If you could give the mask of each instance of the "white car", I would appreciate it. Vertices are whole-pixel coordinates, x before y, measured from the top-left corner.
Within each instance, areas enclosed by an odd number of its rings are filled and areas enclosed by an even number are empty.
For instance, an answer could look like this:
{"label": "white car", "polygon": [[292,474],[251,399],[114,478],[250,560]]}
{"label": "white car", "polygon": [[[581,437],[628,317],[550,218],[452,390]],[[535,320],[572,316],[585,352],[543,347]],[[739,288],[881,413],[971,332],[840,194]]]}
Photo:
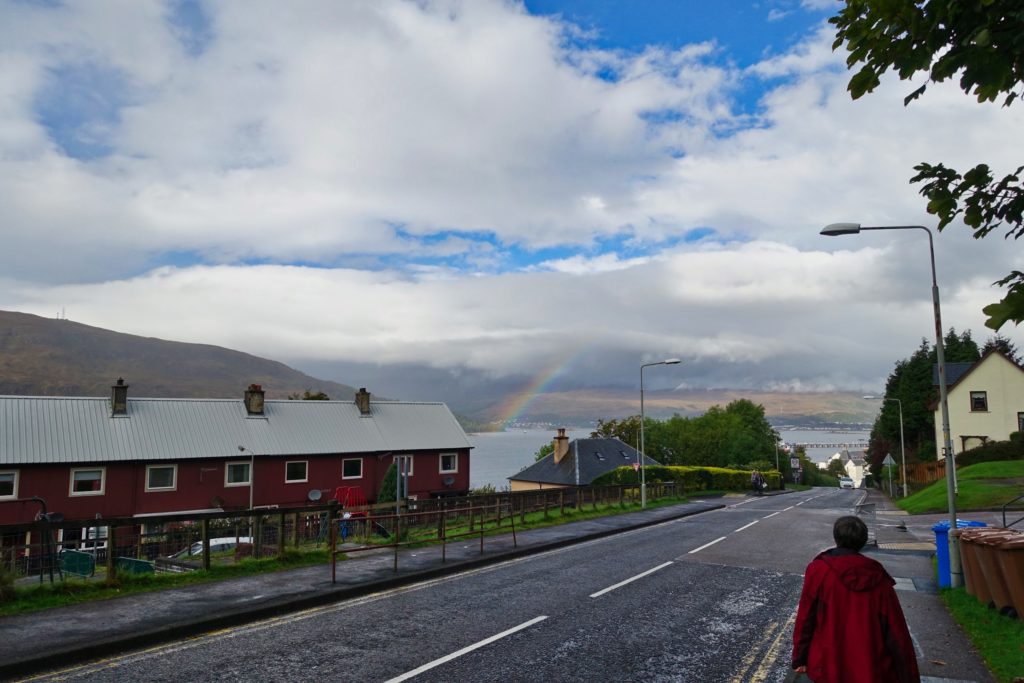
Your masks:
{"label": "white car", "polygon": [[[221,552],[229,551],[235,549],[236,543],[248,544],[253,541],[250,537],[225,537],[221,538],[214,538],[209,540],[210,550],[211,554]],[[202,555],[203,543],[200,541],[193,544],[189,547],[171,555],[171,557],[180,559],[192,556]]]}
{"label": "white car", "polygon": [[855,488],[853,480],[849,477],[844,476],[839,478],[839,488],[844,489],[851,489]]}

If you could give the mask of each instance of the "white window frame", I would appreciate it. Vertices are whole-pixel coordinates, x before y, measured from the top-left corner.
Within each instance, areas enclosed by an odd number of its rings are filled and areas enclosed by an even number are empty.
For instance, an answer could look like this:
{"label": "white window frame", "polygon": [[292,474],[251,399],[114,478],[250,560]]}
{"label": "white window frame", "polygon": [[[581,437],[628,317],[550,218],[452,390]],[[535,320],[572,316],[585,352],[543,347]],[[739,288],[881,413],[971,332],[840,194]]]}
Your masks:
{"label": "white window frame", "polygon": [[[106,473],[106,467],[84,467],[82,468],[71,468],[69,478],[69,497],[100,496],[105,495]],[[100,471],[100,488],[96,491],[74,491],[75,474],[78,472],[90,472],[93,471]]]}
{"label": "white window frame", "polygon": [[0,494],[0,500],[14,500],[18,498],[19,480],[19,470],[0,470],[0,475],[13,475],[13,488],[11,494]]}
{"label": "white window frame", "polygon": [[[342,479],[347,480],[362,479],[363,475],[364,467],[362,458],[347,458],[342,460]],[[345,476],[345,462],[359,462],[359,472],[358,476]]]}
{"label": "white window frame", "polygon": [[[151,492],[176,491],[178,478],[178,468],[177,464],[162,464],[160,465],[146,465],[146,471],[145,492]],[[172,484],[168,487],[157,487],[151,486],[150,471],[156,469],[166,469],[169,468],[172,470]]]}
{"label": "white window frame", "polygon": [[[458,466],[459,460],[458,453],[451,452],[453,453],[439,453],[439,474],[454,474],[458,473]],[[446,457],[451,457],[454,462],[454,467],[450,469],[444,469],[444,461]]]}
{"label": "white window frame", "polygon": [[393,462],[396,467],[396,475],[401,475],[401,467],[399,464],[399,459],[407,459],[408,463],[408,467],[405,474],[410,478],[414,475],[414,456],[410,454],[393,455]]}
{"label": "white window frame", "polygon": [[[225,462],[224,487],[246,487],[251,485],[252,477],[252,463],[248,460],[242,461],[233,461]],[[240,482],[233,482],[229,481],[229,473],[232,467],[233,466],[244,465],[247,469],[247,480]]]}
{"label": "white window frame", "polygon": [[[286,461],[285,466],[285,483],[301,483],[308,482],[309,478],[309,464],[308,459],[304,461]],[[301,478],[290,479],[288,475],[288,469],[289,465],[293,465],[296,464],[302,464],[304,468],[303,473],[303,477]]]}

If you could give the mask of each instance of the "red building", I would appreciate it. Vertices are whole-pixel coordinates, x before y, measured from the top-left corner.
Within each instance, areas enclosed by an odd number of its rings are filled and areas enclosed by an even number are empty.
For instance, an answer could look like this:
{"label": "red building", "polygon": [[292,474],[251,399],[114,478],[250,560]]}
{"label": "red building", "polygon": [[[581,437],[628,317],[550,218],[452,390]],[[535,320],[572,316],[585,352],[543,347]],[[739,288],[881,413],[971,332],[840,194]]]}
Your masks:
{"label": "red building", "polygon": [[43,498],[50,512],[60,512],[69,520],[139,516],[151,514],[301,505],[308,500],[332,498],[338,486],[355,486],[371,502],[377,498],[386,469],[395,461],[408,471],[408,494],[413,499],[465,494],[469,488],[469,453],[472,445],[444,403],[376,401],[362,388],[351,402],[266,400],[261,386],[252,384],[241,399],[128,399],[128,386],[120,380],[112,388],[110,399],[0,396],[0,525],[31,522],[41,507],[32,497]]}

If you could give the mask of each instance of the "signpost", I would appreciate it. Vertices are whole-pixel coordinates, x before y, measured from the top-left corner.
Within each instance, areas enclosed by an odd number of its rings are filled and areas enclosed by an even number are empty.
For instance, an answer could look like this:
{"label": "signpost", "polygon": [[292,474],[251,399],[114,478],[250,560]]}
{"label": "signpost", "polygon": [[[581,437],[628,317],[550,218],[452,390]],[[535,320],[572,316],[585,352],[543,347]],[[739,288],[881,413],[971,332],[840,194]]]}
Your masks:
{"label": "signpost", "polygon": [[887,454],[882,463],[886,468],[888,473],[889,485],[889,493],[891,498],[893,494],[892,481],[892,472],[891,468],[895,463],[894,459],[892,458],[891,454]]}

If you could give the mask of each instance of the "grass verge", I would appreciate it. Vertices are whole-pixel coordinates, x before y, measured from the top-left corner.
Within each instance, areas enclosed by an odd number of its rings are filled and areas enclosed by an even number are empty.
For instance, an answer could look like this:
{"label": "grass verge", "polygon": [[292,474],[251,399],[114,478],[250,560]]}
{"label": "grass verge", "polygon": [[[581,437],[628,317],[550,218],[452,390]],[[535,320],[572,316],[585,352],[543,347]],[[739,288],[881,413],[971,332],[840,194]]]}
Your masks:
{"label": "grass verge", "polygon": [[1010,683],[1024,676],[1024,621],[1012,619],[984,606],[963,588],[941,590],[940,594],[950,612],[968,636],[972,644],[984,660],[1000,683]]}
{"label": "grass verge", "polygon": [[208,571],[146,575],[127,575],[111,580],[97,581],[70,579],[52,584],[46,583],[30,587],[24,586],[14,587],[14,598],[0,603],[0,616],[8,616],[86,602],[211,582],[220,580],[326,563],[328,559],[327,549],[287,553],[283,558],[245,559],[235,564],[214,566]]}
{"label": "grass verge", "polygon": [[[958,493],[957,498],[957,507],[962,510],[999,508],[1021,494],[1021,486],[1024,482],[1024,461],[999,461],[980,463],[957,470]],[[948,509],[947,486],[945,477],[906,498],[894,501],[901,508],[911,514],[918,514],[942,512]]]}

